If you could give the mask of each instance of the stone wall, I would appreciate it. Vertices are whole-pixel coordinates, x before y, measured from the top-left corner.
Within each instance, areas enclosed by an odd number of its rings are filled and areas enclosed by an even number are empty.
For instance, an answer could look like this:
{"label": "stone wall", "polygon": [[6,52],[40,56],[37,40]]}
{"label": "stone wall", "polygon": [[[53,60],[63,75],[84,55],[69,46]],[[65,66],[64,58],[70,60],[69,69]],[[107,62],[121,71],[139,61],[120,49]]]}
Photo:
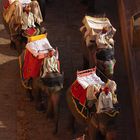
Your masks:
{"label": "stone wall", "polygon": [[118,0],[119,15],[121,28],[122,42],[125,58],[126,65],[127,69],[127,72],[129,76],[129,86],[131,93],[132,102],[133,106],[133,111],[135,123],[136,129],[136,134],[137,140],[140,140],[140,134],[139,136],[140,128],[140,91],[140,87],[139,89],[140,83],[140,76],[139,71],[140,73],[140,67],[138,62],[140,62],[140,46],[139,48],[135,48],[135,46],[133,46],[132,39],[132,26],[131,17],[132,15],[140,10],[140,2],[137,0]]}

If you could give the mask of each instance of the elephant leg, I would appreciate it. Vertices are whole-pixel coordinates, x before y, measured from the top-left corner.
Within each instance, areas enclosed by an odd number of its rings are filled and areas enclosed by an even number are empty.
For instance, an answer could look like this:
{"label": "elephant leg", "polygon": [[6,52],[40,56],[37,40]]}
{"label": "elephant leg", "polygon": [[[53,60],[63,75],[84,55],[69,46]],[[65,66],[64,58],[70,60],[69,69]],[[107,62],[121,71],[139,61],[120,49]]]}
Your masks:
{"label": "elephant leg", "polygon": [[35,106],[37,111],[45,112],[43,111],[45,111],[44,107],[42,103],[42,98],[41,94],[40,89],[36,89],[38,88],[34,89],[33,88],[33,92],[35,100]]}
{"label": "elephant leg", "polygon": [[52,94],[51,98],[53,106],[53,111],[54,119],[55,127],[53,132],[55,135],[58,131],[58,125],[59,119],[60,105],[60,94],[59,93],[55,93],[53,94]]}
{"label": "elephant leg", "polygon": [[[27,89],[27,92],[26,92],[28,99],[29,97],[30,102],[34,100],[34,98],[32,94],[32,89]],[[27,85],[27,86],[31,87],[32,83],[32,79],[29,79]]]}
{"label": "elephant leg", "polygon": [[76,132],[75,125],[75,118],[72,114],[71,111],[68,118],[69,121],[68,126],[69,131],[73,134],[77,133]]}
{"label": "elephant leg", "polygon": [[26,93],[28,98],[29,98],[29,100],[31,103],[34,99],[33,95],[32,94],[32,90],[31,89],[27,89]]}
{"label": "elephant leg", "polygon": [[94,126],[93,128],[93,124],[89,123],[88,125],[88,129],[87,138],[86,140],[98,140],[97,135],[97,130]]}
{"label": "elephant leg", "polygon": [[47,119],[52,118],[53,118],[53,106],[50,94],[48,97],[47,95],[47,110],[46,115],[47,113]]}

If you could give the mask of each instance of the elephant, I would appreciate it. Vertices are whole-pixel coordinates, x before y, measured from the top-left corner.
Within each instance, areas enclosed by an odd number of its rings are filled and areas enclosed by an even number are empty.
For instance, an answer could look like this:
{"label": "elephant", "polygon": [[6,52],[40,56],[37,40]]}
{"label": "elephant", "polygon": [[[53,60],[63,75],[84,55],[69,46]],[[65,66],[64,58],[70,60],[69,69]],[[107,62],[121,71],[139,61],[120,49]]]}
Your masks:
{"label": "elephant", "polygon": [[90,114],[90,116],[85,119],[77,110],[77,109],[73,101],[72,93],[70,88],[69,88],[66,95],[68,106],[72,114],[72,122],[71,126],[73,130],[74,128],[74,121],[75,119],[79,122],[87,125],[88,129],[86,132],[85,140],[116,140],[116,134],[117,136],[116,127],[118,116],[119,113],[116,111],[115,110],[113,116],[109,115],[106,111],[106,113],[101,113],[97,114],[95,111]]}
{"label": "elephant", "polygon": [[[10,35],[11,42],[10,45],[11,48],[17,49],[17,43],[22,43],[26,41],[24,40],[23,42],[22,35],[23,31],[22,27],[23,23],[23,19],[22,14],[23,16],[23,10],[24,12],[22,5],[19,1],[15,1],[8,5],[7,4],[7,8],[3,8],[2,15],[3,13],[3,20],[4,24]],[[41,34],[46,33],[46,26],[43,21],[42,15],[39,4],[37,0],[32,0],[30,4],[31,10],[30,12],[33,14],[34,18],[35,27],[37,31],[37,34]],[[44,1],[42,0],[41,0],[42,2]],[[5,2],[8,3],[8,2],[9,1]],[[25,2],[26,1],[22,2],[25,3]]]}
{"label": "elephant", "polygon": [[114,68],[116,61],[114,57],[114,47],[110,48],[99,48],[96,42],[95,37],[91,36],[93,35],[89,35],[85,38],[86,31],[87,32],[85,27],[83,26],[81,29],[82,34],[84,37],[83,39],[82,37],[82,44],[83,60],[83,68],[86,69],[91,68],[96,66],[97,70],[99,74],[104,80],[105,82],[108,78],[111,79],[112,79],[114,72]]}
{"label": "elephant", "polygon": [[48,118],[54,119],[55,128],[54,128],[53,132],[54,134],[57,133],[58,129],[59,114],[60,104],[61,89],[63,88],[63,75],[59,73],[49,73],[46,77],[42,78],[41,77],[33,78],[31,83],[32,87],[32,91],[30,91],[33,97],[34,97],[36,109],[39,111],[46,111],[47,117]]}
{"label": "elephant", "polygon": [[[53,71],[47,72],[46,69],[49,68],[45,65],[42,65],[42,62],[46,62],[48,58],[44,58],[43,61],[38,59],[31,55],[31,57],[28,57],[27,60],[32,60],[32,62],[27,65],[26,64],[27,61],[25,61],[26,56],[24,54],[25,50],[24,52],[23,50],[22,55],[19,56],[19,61],[21,73],[21,78],[23,86],[26,88],[26,93],[31,101],[35,101],[35,107],[37,111],[46,112],[48,120],[50,118],[54,119],[54,123],[55,127],[53,133],[57,133],[58,129],[59,114],[60,104],[61,89],[63,88],[63,72],[62,74],[58,71]],[[36,66],[35,68],[34,65],[38,65],[37,63],[40,63],[41,61],[41,66],[39,65],[39,70]],[[37,72],[38,74],[34,76],[32,75],[33,71]],[[29,78],[27,78],[26,74],[29,74],[30,72]],[[30,54],[28,50],[27,50],[25,54],[27,55],[27,53]],[[32,67],[37,69],[32,69]],[[31,64],[31,63],[35,63],[36,64]]]}

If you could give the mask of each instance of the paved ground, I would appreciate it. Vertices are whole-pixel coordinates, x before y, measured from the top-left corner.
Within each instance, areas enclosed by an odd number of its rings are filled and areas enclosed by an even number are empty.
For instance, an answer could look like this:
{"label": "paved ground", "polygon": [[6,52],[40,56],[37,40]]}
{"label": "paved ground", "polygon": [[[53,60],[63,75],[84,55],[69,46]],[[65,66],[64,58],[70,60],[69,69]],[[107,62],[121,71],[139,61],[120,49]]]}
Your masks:
{"label": "paved ground", "polygon": [[[59,132],[57,136],[52,135],[52,122],[47,122],[45,114],[40,113],[36,112],[34,107],[34,103],[30,103],[27,99],[25,95],[25,90],[21,85],[20,80],[18,64],[16,53],[14,50],[10,50],[9,45],[9,38],[8,34],[5,29],[1,29],[0,32],[0,82],[1,87],[0,90],[0,139],[5,140],[61,140],[65,139],[70,140],[73,138],[72,137],[67,130],[68,118],[68,109],[66,105],[65,96],[66,90],[71,83],[74,79],[76,71],[82,69],[82,53],[80,48],[81,44],[81,35],[79,31],[79,27],[81,26],[81,21],[86,13],[86,7],[80,4],[80,0],[62,0],[60,1],[54,0],[53,3],[46,5],[46,19],[48,34],[48,38],[53,47],[58,47],[60,53],[60,57],[62,69],[65,73],[65,86],[63,92],[61,108],[61,112],[59,128]],[[128,78],[125,71],[126,69],[125,67],[123,53],[121,45],[120,33],[120,29],[117,10],[116,6],[117,4],[115,0],[108,0],[105,5],[103,0],[96,1],[96,6],[97,12],[102,13],[106,13],[111,20],[112,24],[117,28],[117,33],[115,37],[116,43],[116,56],[117,62],[115,70],[115,78],[118,84],[118,95],[121,106],[121,114],[119,122],[119,136],[118,140],[133,140],[135,135],[134,128],[129,92],[127,85],[128,85]],[[0,28],[3,27],[1,19],[0,21]],[[84,129],[80,129],[81,132]],[[77,125],[78,126],[82,128],[81,126]]]}

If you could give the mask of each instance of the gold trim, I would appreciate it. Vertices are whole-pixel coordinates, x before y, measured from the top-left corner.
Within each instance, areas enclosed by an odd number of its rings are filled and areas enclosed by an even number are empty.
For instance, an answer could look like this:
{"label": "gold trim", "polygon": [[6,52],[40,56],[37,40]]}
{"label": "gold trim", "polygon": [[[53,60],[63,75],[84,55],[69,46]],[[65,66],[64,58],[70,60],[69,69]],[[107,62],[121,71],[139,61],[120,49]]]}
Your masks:
{"label": "gold trim", "polygon": [[106,114],[111,117],[115,117],[118,113],[119,115],[119,111],[116,111],[112,114],[108,112],[103,112]]}
{"label": "gold trim", "polygon": [[28,37],[28,42],[30,42],[43,39],[44,38],[46,38],[46,34],[40,34],[42,35],[31,36],[33,37]]}
{"label": "gold trim", "polygon": [[[86,120],[87,120],[87,117],[80,112],[75,101],[74,100],[72,96],[72,100],[78,113]],[[84,106],[82,109],[83,111]]]}

